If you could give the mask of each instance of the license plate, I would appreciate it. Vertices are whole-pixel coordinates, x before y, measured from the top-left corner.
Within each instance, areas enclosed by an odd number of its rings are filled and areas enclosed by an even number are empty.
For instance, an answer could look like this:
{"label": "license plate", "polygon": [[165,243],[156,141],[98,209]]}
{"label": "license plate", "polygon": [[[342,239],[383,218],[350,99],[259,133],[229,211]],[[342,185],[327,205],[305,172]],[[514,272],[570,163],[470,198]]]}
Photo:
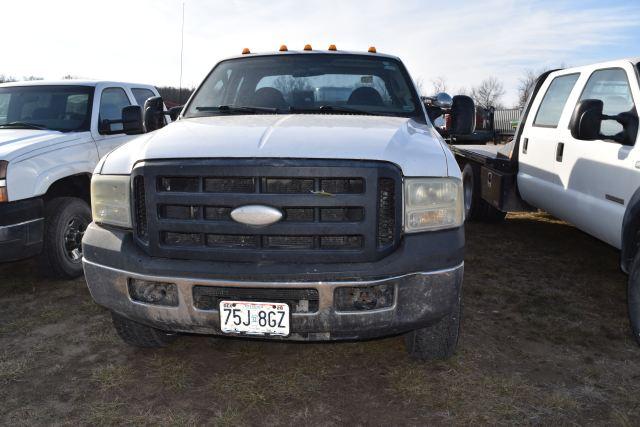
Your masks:
{"label": "license plate", "polygon": [[282,303],[256,302],[245,301],[220,301],[221,329],[223,333],[259,335],[266,335],[285,336],[289,335],[290,326],[289,305]]}

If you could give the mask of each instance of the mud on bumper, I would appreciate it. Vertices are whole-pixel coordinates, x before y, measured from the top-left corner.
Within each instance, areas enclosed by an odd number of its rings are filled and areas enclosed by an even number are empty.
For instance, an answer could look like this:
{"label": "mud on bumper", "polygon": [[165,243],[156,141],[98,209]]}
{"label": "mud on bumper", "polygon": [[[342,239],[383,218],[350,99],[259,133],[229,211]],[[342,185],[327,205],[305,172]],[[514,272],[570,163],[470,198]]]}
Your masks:
{"label": "mud on bumper", "polygon": [[[287,339],[312,341],[369,338],[400,333],[425,326],[441,318],[452,310],[460,296],[463,271],[463,265],[439,271],[414,273],[402,276],[372,281],[310,282],[241,282],[237,281],[192,279],[184,277],[157,277],[129,272],[99,265],[90,261],[85,261],[85,275],[92,296],[97,303],[132,320],[167,331],[221,335],[219,311],[213,308],[205,310],[197,308],[194,299],[194,286],[205,286],[232,288],[238,287],[245,288],[292,289],[300,288],[317,290],[319,297],[317,311],[310,313],[291,313],[291,334]],[[343,287],[361,287],[375,285],[392,285],[395,294],[393,303],[390,307],[363,311],[339,311],[334,301],[335,289]],[[132,300],[129,290],[129,281],[134,279],[155,282],[171,283],[177,285],[179,304],[174,307],[153,305]]]}

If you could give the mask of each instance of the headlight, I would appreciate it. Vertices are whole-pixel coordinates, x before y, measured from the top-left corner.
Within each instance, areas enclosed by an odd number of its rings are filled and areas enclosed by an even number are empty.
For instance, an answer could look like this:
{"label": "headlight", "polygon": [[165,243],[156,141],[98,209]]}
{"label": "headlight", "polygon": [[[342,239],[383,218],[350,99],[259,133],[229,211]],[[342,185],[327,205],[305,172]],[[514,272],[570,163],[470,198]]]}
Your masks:
{"label": "headlight", "polygon": [[463,207],[463,188],[461,180],[453,178],[406,178],[405,183],[405,221],[404,228],[407,233],[453,228],[461,226],[464,220]]}
{"label": "headlight", "polygon": [[132,224],[131,220],[130,203],[130,177],[117,175],[104,175],[94,174],[91,183],[91,200],[93,220],[97,223],[109,224],[120,227],[131,228]]}
{"label": "headlight", "polygon": [[6,180],[7,176],[8,162],[0,159],[0,203],[9,201],[8,200],[7,182]]}

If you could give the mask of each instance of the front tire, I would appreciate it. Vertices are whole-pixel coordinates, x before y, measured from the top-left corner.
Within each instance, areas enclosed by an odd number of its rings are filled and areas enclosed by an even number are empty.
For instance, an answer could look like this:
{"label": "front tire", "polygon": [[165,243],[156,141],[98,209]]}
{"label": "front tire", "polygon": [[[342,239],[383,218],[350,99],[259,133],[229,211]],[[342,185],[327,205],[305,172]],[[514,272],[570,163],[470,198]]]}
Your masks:
{"label": "front tire", "polygon": [[506,217],[506,213],[497,209],[481,197],[481,187],[480,168],[470,163],[466,163],[462,170],[463,189],[465,213],[465,219],[470,221],[491,222],[500,222]]}
{"label": "front tire", "polygon": [[434,324],[428,327],[412,331],[405,335],[405,341],[406,349],[411,357],[422,361],[435,360],[444,360],[452,357],[457,347],[460,328],[461,308],[461,303],[459,299],[454,309],[447,315]]}
{"label": "front tire", "polygon": [[70,197],[60,197],[48,202],[45,208],[45,220],[43,250],[40,256],[40,263],[44,273],[48,276],[58,278],[73,279],[83,274],[81,241],[85,231],[91,220],[91,212],[87,203],[81,199]]}
{"label": "front tire", "polygon": [[640,345],[640,249],[638,251],[631,266],[628,284],[628,308],[629,318],[633,335],[637,343]]}
{"label": "front tire", "polygon": [[127,344],[132,346],[146,348],[161,348],[166,347],[172,343],[177,337],[177,335],[163,331],[135,322],[113,312],[112,313],[113,324],[119,337]]}

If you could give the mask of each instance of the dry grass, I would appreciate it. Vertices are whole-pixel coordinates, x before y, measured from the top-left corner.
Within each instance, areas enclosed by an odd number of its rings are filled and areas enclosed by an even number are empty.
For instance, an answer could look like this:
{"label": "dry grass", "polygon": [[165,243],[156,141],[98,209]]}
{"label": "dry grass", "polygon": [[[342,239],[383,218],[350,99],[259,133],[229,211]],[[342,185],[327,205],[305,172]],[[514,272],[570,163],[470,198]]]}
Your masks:
{"label": "dry grass", "polygon": [[36,275],[33,261],[0,266],[0,395],[0,424],[176,425],[305,424],[335,425],[516,424],[593,424],[636,425],[640,415],[640,350],[629,336],[625,303],[625,276],[619,272],[617,251],[544,214],[511,215],[503,225],[469,224],[466,262],[463,331],[457,356],[445,362],[417,363],[406,358],[401,337],[354,343],[305,344],[184,337],[167,349],[154,351],[133,349],[123,344],[114,333],[108,312],[93,304],[82,279],[69,282],[44,281]]}

